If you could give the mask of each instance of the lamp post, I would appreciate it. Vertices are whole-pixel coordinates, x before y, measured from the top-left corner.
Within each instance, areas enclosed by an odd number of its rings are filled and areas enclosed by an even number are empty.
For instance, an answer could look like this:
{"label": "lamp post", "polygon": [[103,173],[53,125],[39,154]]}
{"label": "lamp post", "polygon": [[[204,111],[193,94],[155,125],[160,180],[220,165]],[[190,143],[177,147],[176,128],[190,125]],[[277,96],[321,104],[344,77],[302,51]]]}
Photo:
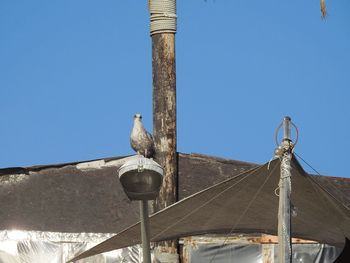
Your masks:
{"label": "lamp post", "polygon": [[141,237],[142,241],[143,259],[143,263],[151,263],[150,244],[149,228],[148,205],[148,200],[153,200],[157,198],[162,184],[163,176],[163,170],[161,166],[153,160],[146,158],[141,155],[134,156],[128,161],[121,166],[118,172],[119,178],[126,194],[130,200],[139,200],[140,204]]}

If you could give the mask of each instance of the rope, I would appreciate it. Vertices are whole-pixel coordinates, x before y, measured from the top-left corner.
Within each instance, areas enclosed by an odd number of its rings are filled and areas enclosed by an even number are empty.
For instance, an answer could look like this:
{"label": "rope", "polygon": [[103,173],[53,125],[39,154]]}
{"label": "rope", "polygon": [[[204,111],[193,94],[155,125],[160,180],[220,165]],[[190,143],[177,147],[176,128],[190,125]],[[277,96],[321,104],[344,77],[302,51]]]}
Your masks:
{"label": "rope", "polygon": [[236,228],[239,223],[245,214],[246,214],[253,203],[257,198],[258,195],[261,191],[267,182],[271,175],[277,167],[277,165],[273,167],[273,168],[265,179],[263,183],[250,201],[245,209],[238,219],[234,224],[229,233],[227,234],[225,239],[222,245],[216,251],[216,252],[212,258],[209,263],[212,263],[219,251],[226,243],[228,239],[228,238],[233,232]]}
{"label": "rope", "polygon": [[[189,217],[208,204],[213,201],[221,195],[227,191],[241,182],[253,173],[253,172],[258,170],[262,168],[264,166],[261,166],[256,169],[253,169],[253,170],[249,172],[239,180],[221,192],[217,194],[204,203],[193,210],[185,216],[181,218],[160,232],[152,238],[154,240],[159,236],[172,228]],[[237,175],[237,177],[239,176],[241,175]]]}
{"label": "rope", "polygon": [[290,194],[292,189],[291,182],[291,174],[290,169],[291,171],[291,166],[290,164],[292,155],[289,153],[285,153],[282,159],[281,164],[281,170],[280,185],[282,182],[282,180],[286,179],[288,183],[289,189],[289,194]]}
{"label": "rope", "polygon": [[[336,215],[336,214],[331,211],[331,207],[329,205],[329,201],[326,201],[325,196],[321,194],[321,193],[320,189],[317,189],[316,186],[320,187],[318,184],[311,176],[307,176],[307,179],[310,183],[314,191],[321,201],[322,204],[324,209],[331,212],[329,213],[325,213],[325,216],[332,220],[334,222],[338,222],[339,220],[339,219]],[[344,233],[343,229],[340,226],[340,224],[335,223],[334,226],[339,232]],[[341,205],[342,203],[338,201]],[[322,187],[321,188],[322,190]]]}
{"label": "rope", "polygon": [[288,180],[289,190],[291,193],[291,189],[292,187],[290,177],[291,179],[291,173],[289,172],[290,168],[290,166],[291,154],[285,153],[284,154],[283,158],[279,157],[279,158],[281,162],[281,175],[280,180],[278,186],[274,191],[275,195],[279,197],[279,194],[277,194],[277,189],[278,191],[281,187],[283,178]]}
{"label": "rope", "polygon": [[305,160],[299,155],[295,152],[293,153],[301,160],[310,168],[319,175],[321,176],[321,174],[314,168]]}
{"label": "rope", "polygon": [[176,27],[177,29],[176,21],[177,17],[176,12],[176,0],[149,0],[150,23],[150,32],[151,36],[155,34],[164,33],[176,33]]}
{"label": "rope", "polygon": [[[326,192],[330,195],[335,199],[336,199],[339,204],[343,205],[346,209],[350,210],[350,207],[349,207],[341,202],[328,191],[317,182],[312,176],[308,176],[307,179],[312,182],[313,182],[312,185],[314,189],[317,193],[318,195],[322,196],[319,191],[318,189],[317,191],[314,185],[315,184],[321,189]],[[323,176],[314,168],[304,159],[299,155],[297,153],[293,153],[301,160],[315,172],[320,176]],[[332,185],[333,190],[339,192],[337,193],[342,193],[338,188]]]}

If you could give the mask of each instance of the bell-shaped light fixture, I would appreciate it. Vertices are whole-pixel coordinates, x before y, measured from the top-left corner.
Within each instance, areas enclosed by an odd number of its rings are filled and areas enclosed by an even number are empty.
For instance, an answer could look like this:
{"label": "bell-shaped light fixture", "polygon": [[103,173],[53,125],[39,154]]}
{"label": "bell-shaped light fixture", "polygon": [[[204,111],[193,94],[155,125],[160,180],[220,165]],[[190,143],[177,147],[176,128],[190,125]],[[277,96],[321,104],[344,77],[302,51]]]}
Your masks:
{"label": "bell-shaped light fixture", "polygon": [[141,155],[135,155],[129,160],[121,166],[118,172],[119,178],[125,192],[130,200],[152,200],[157,198],[160,189],[162,184],[163,176],[163,170],[161,166],[156,162],[152,159],[145,158]]}

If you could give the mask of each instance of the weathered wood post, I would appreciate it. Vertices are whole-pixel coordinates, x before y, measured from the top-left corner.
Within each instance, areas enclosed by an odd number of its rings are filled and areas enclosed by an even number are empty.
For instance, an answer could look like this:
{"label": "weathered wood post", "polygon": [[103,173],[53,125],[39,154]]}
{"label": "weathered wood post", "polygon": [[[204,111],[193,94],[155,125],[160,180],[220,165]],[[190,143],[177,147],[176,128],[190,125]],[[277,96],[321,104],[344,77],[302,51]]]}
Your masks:
{"label": "weathered wood post", "polygon": [[291,160],[292,156],[293,144],[291,140],[291,117],[285,117],[282,124],[284,133],[284,137],[282,142],[279,148],[279,155],[281,159],[280,171],[279,194],[278,226],[278,240],[279,244],[278,257],[278,263],[292,263],[292,250],[291,227],[291,184]]}
{"label": "weathered wood post", "polygon": [[[176,0],[149,0],[150,19],[151,23],[150,27],[150,31],[152,39],[152,64],[153,86],[153,131],[155,146],[155,159],[164,168],[164,175],[163,184],[158,198],[154,203],[154,210],[158,211],[176,202],[177,200],[177,157],[176,118],[176,77],[175,54],[176,13]],[[161,261],[164,257],[166,262],[178,262],[177,241],[172,239],[172,241],[162,242],[158,244],[154,255],[159,256],[158,260]]]}

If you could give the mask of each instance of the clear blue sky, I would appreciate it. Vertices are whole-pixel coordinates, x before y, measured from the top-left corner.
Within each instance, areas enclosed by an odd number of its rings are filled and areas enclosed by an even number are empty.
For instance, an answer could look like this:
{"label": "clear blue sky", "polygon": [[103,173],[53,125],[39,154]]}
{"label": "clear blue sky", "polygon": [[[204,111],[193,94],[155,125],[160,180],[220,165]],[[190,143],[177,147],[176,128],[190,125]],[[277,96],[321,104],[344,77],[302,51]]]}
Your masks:
{"label": "clear blue sky", "polygon": [[[273,133],[285,115],[290,115],[300,131],[300,139],[296,151],[322,174],[349,178],[350,120],[350,0],[327,1],[329,15],[327,20],[321,20],[318,0],[297,0],[291,1],[269,0],[263,1],[241,0],[178,0],[178,32],[176,36],[177,67],[178,151],[188,153],[194,152],[238,160],[261,163],[270,160],[275,146]],[[142,112],[147,129],[152,130],[151,39],[149,35],[147,1],[95,0],[26,1],[4,0],[0,2],[0,166],[5,167],[57,163],[133,154],[129,144],[133,113]]]}

